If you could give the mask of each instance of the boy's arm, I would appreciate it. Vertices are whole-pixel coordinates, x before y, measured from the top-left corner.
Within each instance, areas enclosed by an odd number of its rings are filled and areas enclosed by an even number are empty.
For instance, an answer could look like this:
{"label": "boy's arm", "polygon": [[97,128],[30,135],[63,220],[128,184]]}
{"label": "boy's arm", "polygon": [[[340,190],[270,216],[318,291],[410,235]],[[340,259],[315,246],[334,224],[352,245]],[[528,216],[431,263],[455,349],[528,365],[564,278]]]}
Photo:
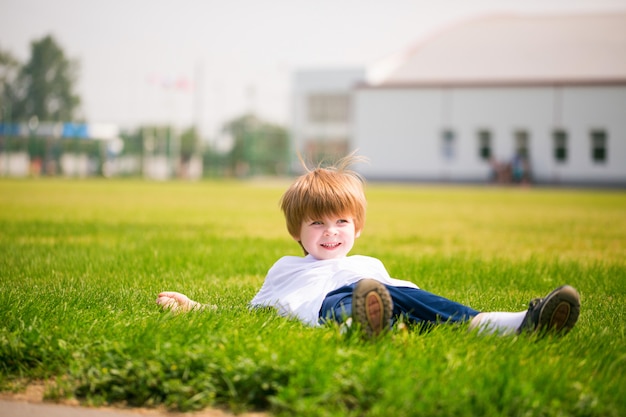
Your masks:
{"label": "boy's arm", "polygon": [[204,310],[205,308],[216,309],[217,307],[213,305],[204,305],[188,298],[187,296],[181,293],[169,291],[159,293],[156,303],[164,309],[168,309],[174,312],[185,312],[195,310]]}

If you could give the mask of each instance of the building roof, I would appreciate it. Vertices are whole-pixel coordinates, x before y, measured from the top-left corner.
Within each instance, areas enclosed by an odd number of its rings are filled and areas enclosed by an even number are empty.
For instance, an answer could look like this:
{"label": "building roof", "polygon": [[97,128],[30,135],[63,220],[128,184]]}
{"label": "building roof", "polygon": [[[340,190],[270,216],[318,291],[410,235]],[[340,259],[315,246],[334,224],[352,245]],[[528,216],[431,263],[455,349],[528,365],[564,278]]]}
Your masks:
{"label": "building roof", "polygon": [[493,16],[481,18],[462,23],[424,40],[404,51],[380,62],[373,67],[375,76],[368,78],[371,86],[396,86],[456,84],[532,84],[555,83],[626,83],[626,13],[609,14],[585,14],[561,16],[517,15]]}

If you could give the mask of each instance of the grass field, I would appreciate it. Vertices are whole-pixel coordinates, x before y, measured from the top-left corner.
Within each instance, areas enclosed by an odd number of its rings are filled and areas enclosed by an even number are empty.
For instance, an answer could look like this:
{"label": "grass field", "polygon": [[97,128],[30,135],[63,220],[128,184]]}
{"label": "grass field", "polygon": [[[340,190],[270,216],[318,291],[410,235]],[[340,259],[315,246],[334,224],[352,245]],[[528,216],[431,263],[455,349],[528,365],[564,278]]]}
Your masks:
{"label": "grass field", "polygon": [[[0,180],[0,391],[19,390],[32,381],[45,381],[48,400],[74,397],[87,404],[123,403],[133,406],[162,406],[183,412],[217,406],[235,411],[260,410],[286,416],[626,416],[626,193],[620,191],[368,185],[368,223],[353,252],[379,257],[394,277],[415,281],[420,287],[483,310],[524,311],[529,300],[567,282],[580,290],[583,308],[577,327],[564,338],[480,336],[451,326],[441,326],[427,333],[397,330],[371,343],[332,327],[309,328],[268,311],[249,311],[247,306],[273,262],[282,255],[300,255],[299,248],[287,235],[277,201],[288,183],[246,182],[156,183],[134,181]],[[154,301],[161,290],[181,291],[196,300],[221,306],[218,310],[176,315],[160,310]]]}

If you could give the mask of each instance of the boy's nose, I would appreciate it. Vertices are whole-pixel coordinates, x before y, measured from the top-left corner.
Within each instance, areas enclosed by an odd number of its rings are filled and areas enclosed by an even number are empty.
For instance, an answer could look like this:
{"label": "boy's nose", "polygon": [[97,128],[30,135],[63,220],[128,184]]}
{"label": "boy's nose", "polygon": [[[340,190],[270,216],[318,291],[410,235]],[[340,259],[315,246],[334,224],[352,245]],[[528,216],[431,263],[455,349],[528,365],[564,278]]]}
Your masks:
{"label": "boy's nose", "polygon": [[326,228],[325,233],[325,235],[332,235],[336,234],[336,228],[333,226],[329,226],[331,227]]}

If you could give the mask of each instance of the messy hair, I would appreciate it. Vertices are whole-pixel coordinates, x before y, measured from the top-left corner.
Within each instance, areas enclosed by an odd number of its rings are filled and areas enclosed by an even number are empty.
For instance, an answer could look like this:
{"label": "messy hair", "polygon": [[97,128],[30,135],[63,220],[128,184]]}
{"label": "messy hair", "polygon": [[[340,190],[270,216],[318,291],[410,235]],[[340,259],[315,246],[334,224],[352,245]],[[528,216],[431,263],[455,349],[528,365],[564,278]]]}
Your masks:
{"label": "messy hair", "polygon": [[361,231],[365,223],[366,201],[364,190],[364,179],[356,172],[348,168],[352,165],[366,159],[352,154],[340,159],[331,166],[322,167],[320,163],[315,169],[308,169],[301,157],[306,173],[299,177],[287,190],[282,197],[280,204],[286,220],[287,229],[291,236],[295,238],[300,236],[301,225],[304,220],[321,218],[330,215],[350,216],[354,219],[355,231]]}

